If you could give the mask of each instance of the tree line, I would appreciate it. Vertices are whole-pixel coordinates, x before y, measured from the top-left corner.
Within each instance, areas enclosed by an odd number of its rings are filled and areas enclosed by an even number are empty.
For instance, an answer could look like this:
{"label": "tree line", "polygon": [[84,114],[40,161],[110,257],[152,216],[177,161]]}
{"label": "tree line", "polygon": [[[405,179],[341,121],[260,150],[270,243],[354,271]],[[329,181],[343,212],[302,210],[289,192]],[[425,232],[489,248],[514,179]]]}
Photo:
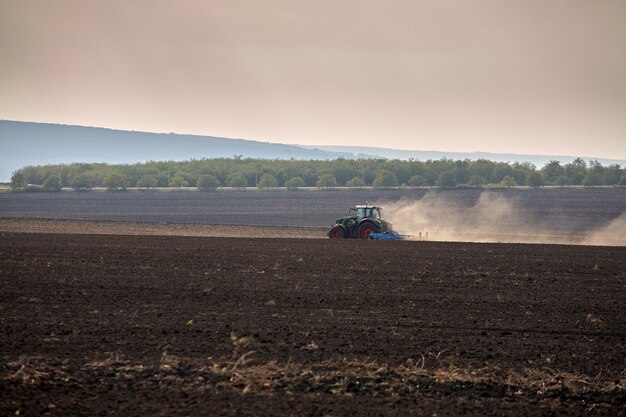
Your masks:
{"label": "tree line", "polygon": [[495,186],[502,187],[522,186],[539,187],[546,185],[566,186],[571,185],[595,186],[606,185],[626,185],[626,170],[616,164],[605,166],[596,161],[587,162],[580,158],[564,165],[554,159],[540,169],[528,162],[496,162],[484,159],[472,160],[459,160],[445,159],[421,161],[417,160],[358,159],[312,160],[276,160],[234,158],[205,159],[180,161],[155,161],[131,164],[77,163],[57,165],[27,166],[15,171],[11,179],[11,188],[16,191],[59,191],[64,187],[71,187],[77,190],[89,190],[95,187],[105,187],[110,190],[121,190],[132,187],[149,189],[159,187],[195,187],[202,189],[258,187],[264,189],[283,187],[293,190],[303,187],[334,188],[338,186],[355,187],[392,187],[403,186],[420,187],[425,186],[448,187],[466,186],[475,187]]}

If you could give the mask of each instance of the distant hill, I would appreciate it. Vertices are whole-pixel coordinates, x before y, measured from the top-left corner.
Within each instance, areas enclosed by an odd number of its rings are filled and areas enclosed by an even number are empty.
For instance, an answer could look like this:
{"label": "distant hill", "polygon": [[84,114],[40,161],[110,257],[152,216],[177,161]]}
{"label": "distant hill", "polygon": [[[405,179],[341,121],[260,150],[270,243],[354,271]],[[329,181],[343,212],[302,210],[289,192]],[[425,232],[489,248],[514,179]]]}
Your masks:
{"label": "distant hill", "polygon": [[[349,159],[360,158],[388,158],[407,159],[412,158],[422,160],[447,158],[452,159],[486,159],[505,162],[530,162],[540,167],[553,158],[567,164],[576,157],[568,156],[521,155],[478,152],[470,153],[428,151],[414,151],[367,147],[333,146],[301,146],[207,136],[155,133],[115,130],[111,129],[53,124],[0,120],[0,181],[8,181],[13,171],[25,166],[80,162],[133,163],[146,161],[181,160],[209,158],[231,158],[238,154],[245,158],[327,160],[341,157]],[[625,166],[626,161],[584,157],[585,160],[596,159],[604,165],[615,163]]]}
{"label": "distant hill", "polygon": [[[432,151],[402,150],[384,148],[372,147],[336,146],[315,145],[310,148],[322,150],[358,155],[374,155],[385,158],[392,159],[407,159],[412,158],[418,160],[436,160],[444,158],[456,160],[461,160],[468,159],[472,160],[483,159],[500,162],[529,162],[540,168],[550,161],[555,160],[559,161],[563,164],[570,163],[579,156],[572,156],[539,155],[529,154],[514,154],[479,152],[454,152]],[[612,159],[581,156],[585,161],[596,160],[605,166],[612,164],[618,164],[623,167],[626,166],[626,160],[622,159]]]}
{"label": "distant hill", "polygon": [[147,161],[200,159],[205,158],[231,158],[238,154],[244,157],[270,159],[308,159],[327,160],[342,157],[354,159],[354,155],[339,152],[311,149],[298,146],[219,137],[125,131],[101,128],[0,120],[0,181],[8,181],[15,170],[28,165],[38,165],[79,162],[131,163]]}

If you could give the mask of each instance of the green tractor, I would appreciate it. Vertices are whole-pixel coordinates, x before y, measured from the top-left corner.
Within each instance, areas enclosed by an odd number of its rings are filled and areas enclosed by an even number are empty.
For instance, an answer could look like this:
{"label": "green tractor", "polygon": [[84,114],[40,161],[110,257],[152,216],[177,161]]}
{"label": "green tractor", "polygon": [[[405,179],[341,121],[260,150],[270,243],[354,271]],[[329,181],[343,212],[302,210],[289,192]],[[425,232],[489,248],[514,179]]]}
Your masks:
{"label": "green tractor", "polygon": [[328,230],[327,234],[330,239],[371,239],[375,236],[380,236],[384,234],[393,234],[392,225],[381,217],[381,207],[374,206],[366,204],[364,205],[356,205],[356,207],[350,209],[348,216],[337,219],[334,225]]}

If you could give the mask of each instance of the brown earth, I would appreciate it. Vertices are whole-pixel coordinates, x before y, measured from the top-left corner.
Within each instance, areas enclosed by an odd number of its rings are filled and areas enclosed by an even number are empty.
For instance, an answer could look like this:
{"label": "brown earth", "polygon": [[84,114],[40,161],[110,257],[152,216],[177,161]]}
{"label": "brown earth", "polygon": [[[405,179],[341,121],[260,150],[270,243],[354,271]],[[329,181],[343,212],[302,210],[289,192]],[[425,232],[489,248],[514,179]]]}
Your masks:
{"label": "brown earth", "polygon": [[[556,234],[575,235],[605,226],[626,211],[626,187],[600,188],[497,189],[493,190],[471,189],[354,189],[307,191],[220,191],[214,192],[180,191],[162,192],[150,191],[108,192],[16,193],[6,192],[0,193],[0,217],[64,219],[108,221],[251,225],[328,227],[336,218],[347,214],[348,208],[366,201],[383,205],[400,201],[418,201],[426,196],[440,200],[442,204],[470,208],[485,194],[511,203],[513,218],[523,212],[531,227],[534,222],[548,226]],[[444,218],[439,226],[446,225]]]}
{"label": "brown earth", "polygon": [[161,236],[137,236],[0,232],[0,415],[169,415],[556,415],[626,415],[626,247],[414,242],[339,241],[315,239],[257,239]]}
{"label": "brown earth", "polygon": [[[595,188],[493,189],[358,189],[290,191],[221,191],[213,192],[184,191],[74,192],[48,193],[0,193],[0,231],[123,234],[177,235],[190,236],[293,237],[321,238],[336,218],[347,215],[349,207],[365,202],[380,204],[385,208],[383,215],[393,222],[395,230],[422,240],[529,243],[583,244],[626,246],[626,187]],[[42,221],[51,219],[62,220],[59,224]]]}
{"label": "brown earth", "polygon": [[182,224],[139,222],[90,221],[74,220],[33,219],[15,218],[0,218],[0,232],[41,233],[66,234],[132,235],[183,236],[213,237],[266,238],[327,238],[326,234],[327,228],[316,227],[270,226],[201,224]]}

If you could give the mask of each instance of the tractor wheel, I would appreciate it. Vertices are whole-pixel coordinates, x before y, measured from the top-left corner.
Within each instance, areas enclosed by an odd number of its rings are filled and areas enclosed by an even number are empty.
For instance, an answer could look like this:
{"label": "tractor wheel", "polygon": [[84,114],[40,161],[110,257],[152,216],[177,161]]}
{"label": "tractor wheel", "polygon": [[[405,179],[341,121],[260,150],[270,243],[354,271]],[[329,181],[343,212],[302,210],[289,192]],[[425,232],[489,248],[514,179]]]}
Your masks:
{"label": "tractor wheel", "polygon": [[379,227],[374,223],[370,221],[365,221],[359,225],[358,232],[358,236],[359,238],[364,240],[368,239],[370,234],[373,233],[380,233],[381,231]]}
{"label": "tractor wheel", "polygon": [[345,239],[346,237],[346,232],[345,227],[339,224],[337,224],[331,228],[328,234],[330,239],[340,240],[341,239]]}

